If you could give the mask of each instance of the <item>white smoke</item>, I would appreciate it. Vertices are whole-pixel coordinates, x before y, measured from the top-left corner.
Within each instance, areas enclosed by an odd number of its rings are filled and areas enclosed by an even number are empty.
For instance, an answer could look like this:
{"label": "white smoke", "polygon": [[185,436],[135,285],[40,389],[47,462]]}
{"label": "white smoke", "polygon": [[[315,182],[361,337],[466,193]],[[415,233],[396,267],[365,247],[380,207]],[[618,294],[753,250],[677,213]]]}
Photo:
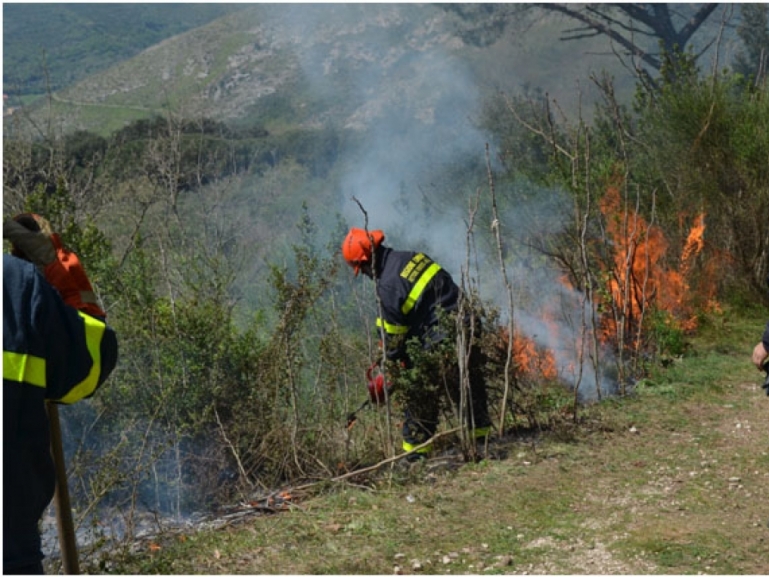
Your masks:
{"label": "white smoke", "polygon": [[[467,166],[476,171],[477,187],[489,188],[485,173],[486,145],[492,139],[472,122],[481,113],[482,95],[469,64],[452,54],[451,48],[458,40],[440,28],[446,17],[437,7],[435,19],[423,25],[419,39],[403,21],[405,11],[389,5],[338,5],[287,9],[305,36],[316,35],[313,51],[300,54],[304,75],[323,92],[339,77],[344,78],[348,101],[360,104],[348,115],[345,127],[363,134],[361,145],[341,160],[344,170],[339,185],[340,212],[348,225],[385,231],[387,245],[400,250],[418,250],[429,254],[458,280],[461,273],[468,274],[467,237],[469,206],[478,188],[452,190],[452,186],[467,186],[467,182],[456,183],[446,176]],[[515,260],[516,266],[508,271],[515,293],[515,319],[518,330],[555,355],[560,375],[573,386],[579,386],[583,398],[593,398],[598,386],[604,395],[612,389],[610,381],[597,374],[587,358],[577,371],[581,328],[586,321],[589,332],[592,305],[558,281],[559,273],[539,258]],[[556,190],[538,190],[528,196],[500,191],[501,228],[510,255],[514,252],[519,256],[531,240],[560,230],[571,206]],[[486,240],[484,278],[478,279],[481,295],[495,303],[505,316],[507,304],[491,237]],[[479,235],[490,235],[490,222],[479,220],[473,224]],[[466,206],[441,202],[441,196],[467,198]],[[557,303],[558,317],[552,316],[553,303]],[[512,198],[516,198],[514,206],[504,206]],[[547,322],[559,324],[554,332]],[[368,18],[358,17],[365,10]]]}

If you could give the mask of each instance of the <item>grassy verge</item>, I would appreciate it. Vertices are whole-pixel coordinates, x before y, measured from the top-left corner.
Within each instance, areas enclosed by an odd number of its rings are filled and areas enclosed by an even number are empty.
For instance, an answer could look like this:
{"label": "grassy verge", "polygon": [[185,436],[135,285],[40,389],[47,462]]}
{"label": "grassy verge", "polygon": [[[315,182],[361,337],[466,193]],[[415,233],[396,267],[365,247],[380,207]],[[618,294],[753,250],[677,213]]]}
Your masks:
{"label": "grassy verge", "polygon": [[339,485],[308,493],[289,511],[259,516],[218,529],[169,535],[155,544],[100,570],[120,573],[229,574],[447,574],[451,573],[610,574],[760,574],[766,571],[769,548],[769,400],[760,388],[761,376],[749,363],[750,352],[762,329],[762,322],[721,322],[708,328],[683,358],[652,375],[630,398],[616,399],[585,409],[580,424],[527,439],[506,439],[493,445],[497,458],[455,468],[433,468],[430,463],[408,470],[394,469],[363,486]]}

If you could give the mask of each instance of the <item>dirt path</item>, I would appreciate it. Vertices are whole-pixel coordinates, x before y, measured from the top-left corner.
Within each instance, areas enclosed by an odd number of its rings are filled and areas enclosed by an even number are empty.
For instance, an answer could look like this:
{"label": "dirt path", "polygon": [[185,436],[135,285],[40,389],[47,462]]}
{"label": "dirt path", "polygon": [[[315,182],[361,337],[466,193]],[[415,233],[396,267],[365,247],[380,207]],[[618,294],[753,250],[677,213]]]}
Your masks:
{"label": "dirt path", "polygon": [[542,574],[631,574],[676,573],[763,574],[769,566],[769,399],[751,382],[740,382],[727,386],[719,397],[696,393],[685,401],[665,402],[665,396],[644,396],[640,402],[630,403],[628,414],[618,417],[618,427],[609,438],[591,444],[590,450],[550,458],[559,464],[540,463],[528,489],[539,484],[558,487],[570,500],[575,517],[563,539],[543,535],[529,540],[525,547],[538,551],[531,564],[515,571]]}

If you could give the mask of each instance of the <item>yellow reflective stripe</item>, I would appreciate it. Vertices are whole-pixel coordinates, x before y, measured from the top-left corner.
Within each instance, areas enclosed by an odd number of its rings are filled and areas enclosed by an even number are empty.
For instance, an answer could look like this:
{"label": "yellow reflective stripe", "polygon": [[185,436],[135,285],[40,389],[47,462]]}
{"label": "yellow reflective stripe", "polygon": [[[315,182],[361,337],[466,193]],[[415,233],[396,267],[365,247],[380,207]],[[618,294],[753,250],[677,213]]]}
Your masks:
{"label": "yellow reflective stripe", "polygon": [[39,387],[46,388],[46,359],[30,355],[7,351],[3,351],[3,379],[28,384]]}
{"label": "yellow reflective stripe", "polygon": [[411,311],[427,285],[430,281],[441,268],[441,266],[436,263],[434,263],[427,268],[414,285],[407,298],[401,308],[401,312],[405,315]]}
{"label": "yellow reflective stripe", "polygon": [[[419,445],[414,445],[404,440],[402,443],[402,447],[406,452],[410,452],[414,451],[414,447]],[[432,444],[426,446],[416,450],[415,452],[421,454],[429,453],[432,449]]]}
{"label": "yellow reflective stripe", "polygon": [[106,328],[106,324],[95,318],[81,312],[78,312],[85,324],[86,342],[92,361],[91,370],[85,379],[72,388],[68,394],[59,401],[66,404],[72,403],[90,395],[94,392],[98,384],[101,371],[101,341]]}
{"label": "yellow reflective stripe", "polygon": [[491,431],[491,427],[480,427],[475,429],[474,430],[474,437],[477,438],[481,438],[485,437],[489,435]]}
{"label": "yellow reflective stripe", "polygon": [[385,321],[381,318],[377,318],[376,322],[376,326],[385,329],[386,333],[395,335],[406,334],[410,328],[408,326],[398,325],[392,324]]}

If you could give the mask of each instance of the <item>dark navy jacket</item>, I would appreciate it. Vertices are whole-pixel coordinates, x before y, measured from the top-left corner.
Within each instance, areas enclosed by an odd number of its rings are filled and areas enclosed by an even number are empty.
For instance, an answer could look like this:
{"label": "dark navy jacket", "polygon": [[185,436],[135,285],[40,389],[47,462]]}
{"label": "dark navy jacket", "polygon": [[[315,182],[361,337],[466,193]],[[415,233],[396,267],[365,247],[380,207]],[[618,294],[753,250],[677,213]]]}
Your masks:
{"label": "dark navy jacket", "polygon": [[3,255],[3,572],[13,572],[14,568],[34,564],[42,559],[38,521],[53,496],[55,479],[50,447],[50,434],[45,401],[69,403],[91,396],[111,372],[117,361],[118,348],[115,332],[101,320],[84,314],[64,304],[57,291],[47,282],[34,265],[11,255]]}
{"label": "dark navy jacket", "polygon": [[388,359],[400,359],[405,357],[405,342],[414,337],[420,338],[426,346],[442,338],[437,326],[440,320],[439,311],[451,312],[456,310],[458,305],[459,289],[448,272],[423,253],[407,251],[398,251],[382,246],[376,251],[375,258],[377,292],[382,306],[382,316],[377,319],[377,326],[382,327],[389,338],[386,348]]}

